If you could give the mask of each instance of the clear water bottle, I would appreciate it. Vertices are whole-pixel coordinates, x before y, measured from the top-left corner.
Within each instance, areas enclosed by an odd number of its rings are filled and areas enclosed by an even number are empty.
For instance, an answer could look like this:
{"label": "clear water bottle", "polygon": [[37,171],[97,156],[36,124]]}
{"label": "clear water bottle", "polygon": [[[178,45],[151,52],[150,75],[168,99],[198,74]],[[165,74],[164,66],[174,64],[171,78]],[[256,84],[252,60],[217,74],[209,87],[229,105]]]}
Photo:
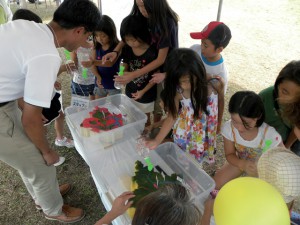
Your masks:
{"label": "clear water bottle", "polygon": [[[90,59],[90,57],[89,52],[84,52],[82,55],[82,61],[89,61]],[[85,79],[89,78],[88,77],[88,68],[82,67],[82,77]]]}
{"label": "clear water bottle", "polygon": [[74,64],[74,68],[73,66],[72,68],[69,72],[69,69],[67,69],[68,73],[73,75],[73,77],[77,77],[81,74],[80,73],[75,64],[73,60],[68,60],[67,59],[66,64]]}
{"label": "clear water bottle", "polygon": [[150,152],[149,148],[146,147],[145,142],[145,137],[143,136],[141,136],[137,139],[136,144],[136,149],[138,154],[144,158],[149,156],[149,152]]}
{"label": "clear water bottle", "polygon": [[145,141],[145,136],[141,136],[137,139],[136,144],[136,150],[139,155],[144,158],[144,160],[147,165],[148,171],[152,171],[154,167],[154,166],[151,161],[150,154],[150,149],[146,146]]}
{"label": "clear water bottle", "polygon": [[73,75],[73,77],[75,76],[79,76],[80,73],[79,72],[74,62],[71,58],[70,52],[69,51],[65,49],[64,52],[66,60],[65,64],[74,64],[74,68],[73,65],[71,71],[70,68],[72,67],[67,67],[67,71],[68,73]]}
{"label": "clear water bottle", "polygon": [[[123,59],[122,58],[120,64],[119,69],[118,76],[123,76],[124,74],[125,67],[123,63]],[[114,84],[114,86],[116,89],[120,89],[125,87],[124,85],[120,83],[115,81]]]}

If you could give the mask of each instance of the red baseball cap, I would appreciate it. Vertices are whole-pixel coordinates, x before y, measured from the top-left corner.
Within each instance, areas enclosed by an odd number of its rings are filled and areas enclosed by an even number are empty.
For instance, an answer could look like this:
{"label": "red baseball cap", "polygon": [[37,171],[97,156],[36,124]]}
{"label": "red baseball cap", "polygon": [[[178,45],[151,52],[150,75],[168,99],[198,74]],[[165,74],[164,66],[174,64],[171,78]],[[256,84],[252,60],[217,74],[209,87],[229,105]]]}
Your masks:
{"label": "red baseball cap", "polygon": [[216,21],[215,21],[210,22],[201,32],[194,32],[190,33],[191,38],[196,39],[207,39],[212,31],[219,25],[224,23]]}

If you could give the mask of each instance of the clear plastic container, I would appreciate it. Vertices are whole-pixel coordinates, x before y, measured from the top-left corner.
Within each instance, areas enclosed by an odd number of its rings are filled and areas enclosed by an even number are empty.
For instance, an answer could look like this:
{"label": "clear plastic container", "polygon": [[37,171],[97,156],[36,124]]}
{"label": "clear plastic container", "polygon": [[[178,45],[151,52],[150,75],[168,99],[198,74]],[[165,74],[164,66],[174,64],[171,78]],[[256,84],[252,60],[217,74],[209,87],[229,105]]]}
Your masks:
{"label": "clear plastic container", "polygon": [[[122,143],[115,145],[100,153],[95,151],[91,156],[90,167],[100,195],[106,205],[106,209],[109,210],[114,199],[125,191],[130,190],[131,182],[131,178],[134,174],[135,162],[138,160],[146,164],[143,159],[143,157],[138,154],[135,148],[136,144],[136,140],[132,138]],[[150,151],[149,156],[156,170],[157,166],[170,176],[173,172],[181,176],[184,184],[190,191],[193,200],[200,210],[203,210],[204,203],[210,192],[214,189],[215,185],[214,181],[205,171],[201,169],[201,165],[184,152],[175,144],[169,142],[158,146],[157,150]],[[127,214],[124,214],[119,221],[126,221],[118,224],[130,224],[131,220]]]}
{"label": "clear plastic container", "polygon": [[[140,135],[144,128],[147,119],[146,115],[135,106],[128,97],[122,94],[117,95],[109,96],[105,98],[98,99],[93,101],[90,101],[87,109],[80,108],[75,106],[70,106],[65,109],[66,121],[68,125],[73,137],[75,141],[87,151],[102,150],[100,149],[106,148],[116,143],[121,142],[132,137],[136,138]],[[80,125],[84,119],[89,117],[89,112],[93,111],[96,106],[108,108],[110,112],[114,112],[117,114],[122,113],[123,126],[107,131],[103,131],[99,133],[95,133],[88,137],[83,137]]]}

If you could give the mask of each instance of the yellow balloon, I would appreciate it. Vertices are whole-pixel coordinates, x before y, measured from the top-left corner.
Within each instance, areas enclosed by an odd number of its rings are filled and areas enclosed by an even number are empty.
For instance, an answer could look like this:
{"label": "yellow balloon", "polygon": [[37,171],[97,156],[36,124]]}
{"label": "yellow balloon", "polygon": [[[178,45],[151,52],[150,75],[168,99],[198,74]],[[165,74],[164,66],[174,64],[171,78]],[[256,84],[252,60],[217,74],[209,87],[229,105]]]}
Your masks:
{"label": "yellow balloon", "polygon": [[224,185],[219,192],[215,200],[214,207],[214,214],[216,225],[290,225],[290,221],[289,212],[282,196],[273,186],[261,179],[250,177],[242,177],[233,180]]}

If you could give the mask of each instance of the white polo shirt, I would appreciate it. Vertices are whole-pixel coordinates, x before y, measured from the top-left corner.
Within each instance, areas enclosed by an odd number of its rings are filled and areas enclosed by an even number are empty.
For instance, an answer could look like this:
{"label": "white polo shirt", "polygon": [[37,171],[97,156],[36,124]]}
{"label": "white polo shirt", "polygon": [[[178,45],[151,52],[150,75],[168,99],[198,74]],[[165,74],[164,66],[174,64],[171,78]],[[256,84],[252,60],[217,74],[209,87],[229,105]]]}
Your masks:
{"label": "white polo shirt", "polygon": [[25,102],[42,107],[50,107],[50,103],[54,85],[61,62],[61,59],[54,43],[54,38],[50,29],[44,24],[38,24],[31,21],[20,20],[16,20],[0,26],[0,102],[12,101],[17,99],[23,97]]}

